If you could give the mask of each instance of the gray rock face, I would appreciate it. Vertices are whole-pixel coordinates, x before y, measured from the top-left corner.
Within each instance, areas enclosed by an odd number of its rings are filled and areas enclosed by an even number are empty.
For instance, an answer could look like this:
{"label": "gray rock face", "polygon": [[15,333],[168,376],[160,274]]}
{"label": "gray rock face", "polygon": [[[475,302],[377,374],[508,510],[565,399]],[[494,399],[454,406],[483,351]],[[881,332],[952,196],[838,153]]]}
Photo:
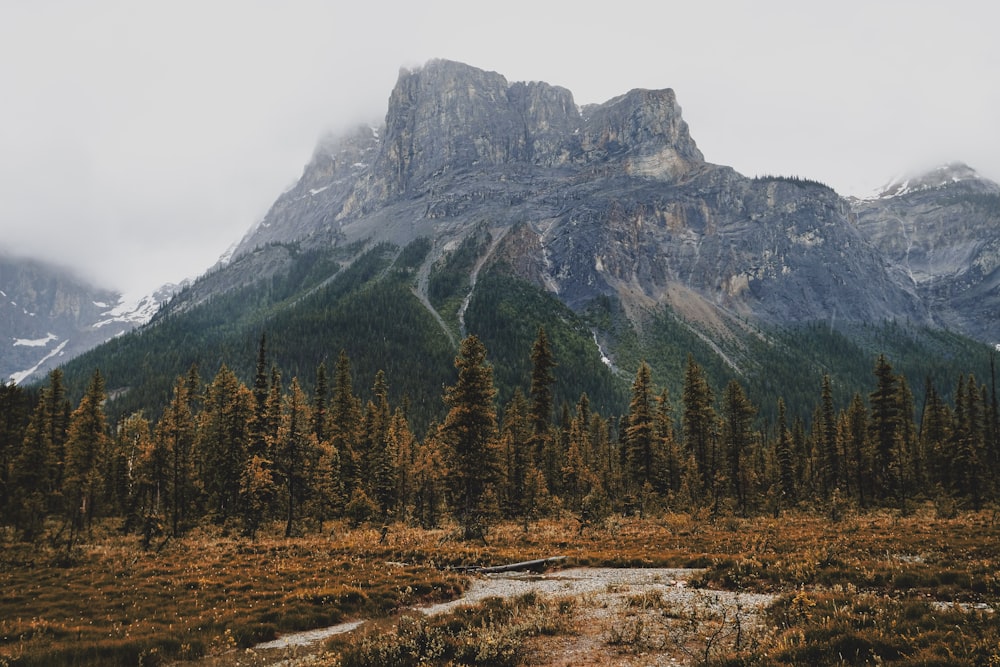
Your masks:
{"label": "gray rock face", "polygon": [[[925,324],[960,322],[962,330],[982,338],[991,326],[979,324],[982,312],[962,316],[941,310],[953,284],[926,286],[913,275],[939,275],[942,261],[977,283],[982,291],[996,290],[996,231],[990,232],[987,218],[968,232],[941,233],[921,265],[911,244],[908,264],[899,257],[899,238],[873,232],[879,215],[900,215],[885,202],[913,207],[909,196],[931,197],[937,190],[886,198],[882,204],[852,205],[823,185],[796,179],[748,179],[731,169],[707,163],[691,137],[672,90],[634,90],[605,103],[578,109],[569,91],[543,83],[509,83],[502,75],[447,61],[432,61],[421,69],[400,72],[383,125],[321,144],[296,187],[282,195],[265,218],[240,244],[233,262],[272,242],[297,242],[306,247],[345,247],[348,243],[388,240],[400,245],[422,236],[435,243],[427,261],[433,261],[475,229],[487,228],[497,240],[479,266],[498,265],[554,293],[573,308],[583,308],[598,295],[614,295],[635,318],[664,305],[710,329],[731,330],[753,320],[779,325],[808,322],[865,323],[896,319]],[[956,219],[974,209],[967,201],[953,208]],[[216,280],[232,285],[241,279]]]}
{"label": "gray rock face", "polygon": [[855,202],[859,229],[899,268],[942,325],[983,341],[993,343],[1000,343],[1000,186],[981,177],[965,164],[951,164],[921,175],[891,184],[877,198]]}

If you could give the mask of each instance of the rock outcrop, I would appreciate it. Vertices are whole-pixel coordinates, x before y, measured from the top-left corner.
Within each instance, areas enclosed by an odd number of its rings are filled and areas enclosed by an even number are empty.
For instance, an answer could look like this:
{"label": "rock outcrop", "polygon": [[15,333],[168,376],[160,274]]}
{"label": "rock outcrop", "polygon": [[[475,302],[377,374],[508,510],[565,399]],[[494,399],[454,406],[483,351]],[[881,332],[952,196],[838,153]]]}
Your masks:
{"label": "rock outcrop", "polygon": [[[904,320],[916,324],[951,323],[979,338],[989,338],[993,325],[982,308],[967,313],[968,301],[996,289],[997,232],[988,228],[991,215],[969,201],[954,203],[953,217],[981,216],[962,240],[941,230],[933,247],[949,242],[947,259],[936,249],[925,261],[954,264],[952,273],[980,285],[949,305],[959,283],[914,280],[922,272],[938,276],[939,268],[919,265],[911,244],[908,263],[899,256],[900,239],[874,232],[878,216],[921,217],[919,198],[937,196],[934,188],[853,206],[823,184],[792,178],[746,178],[730,168],[707,163],[690,134],[673,90],[634,90],[600,105],[578,108],[568,90],[543,83],[510,83],[499,74],[440,59],[400,74],[383,124],[321,143],[296,186],[281,196],[261,223],[244,238],[237,250],[248,281],[256,275],[250,254],[270,243],[297,243],[305,247],[359,248],[384,239],[401,246],[421,236],[433,240],[432,261],[477,228],[501,232],[486,265],[502,264],[580,310],[598,296],[615,296],[634,317],[669,304],[682,315],[713,327],[754,320],[777,326],[819,321],[841,324]],[[893,201],[911,211],[902,216]]]}
{"label": "rock outcrop", "polygon": [[1000,343],[1000,186],[983,178],[967,165],[956,163],[892,183],[876,198],[855,202],[859,228],[904,275],[943,326],[990,343]]}

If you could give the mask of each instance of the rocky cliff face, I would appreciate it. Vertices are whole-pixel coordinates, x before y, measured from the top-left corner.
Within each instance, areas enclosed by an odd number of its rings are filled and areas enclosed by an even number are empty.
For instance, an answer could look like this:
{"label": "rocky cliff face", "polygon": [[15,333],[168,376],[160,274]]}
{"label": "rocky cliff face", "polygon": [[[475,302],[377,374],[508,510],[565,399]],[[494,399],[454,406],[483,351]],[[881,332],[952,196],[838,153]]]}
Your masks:
{"label": "rocky cliff face", "polygon": [[984,179],[968,166],[959,163],[947,165],[923,174],[891,183],[877,198],[854,202],[859,228],[902,273],[943,325],[986,342],[1000,343],[1000,185]]}
{"label": "rocky cliff face", "polygon": [[[384,124],[322,143],[296,186],[280,197],[266,217],[239,245],[228,284],[252,280],[264,267],[253,264],[254,249],[276,242],[297,242],[306,247],[360,248],[383,239],[401,246],[421,236],[434,242],[426,263],[434,263],[474,230],[486,230],[493,242],[476,267],[501,266],[553,293],[577,310],[601,295],[615,296],[634,319],[666,305],[707,329],[731,330],[750,320],[780,325],[819,321],[847,324],[898,319],[920,324],[959,322],[965,331],[984,337],[992,324],[979,325],[983,312],[961,316],[941,309],[954,287],[927,286],[912,277],[924,273],[938,275],[938,268],[918,263],[912,244],[908,263],[899,257],[900,239],[874,232],[876,217],[900,214],[888,204],[852,206],[824,185],[796,179],[747,179],[731,169],[707,163],[691,137],[672,90],[634,90],[600,105],[578,109],[569,91],[543,83],[510,83],[501,75],[452,62],[434,60],[421,69],[402,72],[390,98]],[[990,220],[983,216],[981,225],[968,233],[942,232],[935,238],[948,239],[948,260],[942,259],[945,240],[934,240],[933,260],[971,268],[981,291],[996,290],[996,233],[982,228]],[[974,209],[969,201],[954,204],[955,219]],[[888,199],[911,208],[917,201],[899,193]],[[992,232],[994,246],[975,240]]]}

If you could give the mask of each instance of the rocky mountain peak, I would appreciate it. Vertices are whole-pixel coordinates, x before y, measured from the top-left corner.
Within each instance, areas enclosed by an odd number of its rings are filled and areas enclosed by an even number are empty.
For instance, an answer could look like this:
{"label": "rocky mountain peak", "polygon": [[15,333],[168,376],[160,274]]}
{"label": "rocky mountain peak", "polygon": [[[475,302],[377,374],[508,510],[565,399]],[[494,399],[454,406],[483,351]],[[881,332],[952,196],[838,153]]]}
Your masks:
{"label": "rocky mountain peak", "polygon": [[592,160],[594,155],[610,157],[620,155],[625,158],[625,171],[633,175],[670,179],[678,176],[705,160],[691,136],[672,89],[653,90],[635,89],[600,105],[588,107],[581,142],[584,151]]}
{"label": "rocky mountain peak", "polygon": [[1000,187],[984,178],[973,168],[961,162],[951,162],[937,167],[928,171],[899,177],[889,182],[878,195],[878,198],[887,198],[901,196],[923,191],[932,190],[959,183],[963,183],[975,189],[980,189],[1000,191]]}
{"label": "rocky mountain peak", "polygon": [[563,136],[579,126],[579,114],[569,90],[542,83],[510,85],[502,75],[448,60],[435,60],[416,70],[402,70],[397,83],[390,96],[386,122],[385,148],[382,153],[377,175],[386,179],[387,195],[404,192],[433,176],[450,171],[515,163],[547,163],[553,161]]}

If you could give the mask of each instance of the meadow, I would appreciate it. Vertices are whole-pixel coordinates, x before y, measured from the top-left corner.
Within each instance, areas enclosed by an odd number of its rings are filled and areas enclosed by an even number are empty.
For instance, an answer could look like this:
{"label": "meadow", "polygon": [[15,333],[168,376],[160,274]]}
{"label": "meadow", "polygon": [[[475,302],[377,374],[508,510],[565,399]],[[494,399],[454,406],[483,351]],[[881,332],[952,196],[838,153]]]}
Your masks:
{"label": "meadow", "polygon": [[[836,520],[810,512],[751,518],[696,513],[608,519],[582,528],[575,518],[495,525],[483,540],[462,540],[457,525],[429,531],[404,525],[351,527],[339,523],[323,533],[284,538],[277,523],[250,540],[206,528],[143,549],[139,537],[120,535],[111,523],[101,526],[71,553],[15,541],[10,533],[0,537],[0,665],[127,665],[193,661],[203,665],[267,664],[288,656],[252,650],[255,645],[285,633],[361,618],[369,623],[308,650],[310,663],[335,665],[392,664],[651,664],[668,656],[685,665],[811,664],[1000,665],[1000,526],[992,510],[943,516],[928,504],[906,515],[888,511],[845,515]],[[749,611],[679,608],[660,592],[613,591],[621,594],[613,605],[600,596],[549,596],[530,594],[504,600],[490,599],[427,619],[411,608],[460,597],[474,576],[461,567],[499,564],[558,555],[567,557],[560,567],[699,568],[686,583],[710,600],[716,591],[772,594],[774,602],[751,618]]]}

